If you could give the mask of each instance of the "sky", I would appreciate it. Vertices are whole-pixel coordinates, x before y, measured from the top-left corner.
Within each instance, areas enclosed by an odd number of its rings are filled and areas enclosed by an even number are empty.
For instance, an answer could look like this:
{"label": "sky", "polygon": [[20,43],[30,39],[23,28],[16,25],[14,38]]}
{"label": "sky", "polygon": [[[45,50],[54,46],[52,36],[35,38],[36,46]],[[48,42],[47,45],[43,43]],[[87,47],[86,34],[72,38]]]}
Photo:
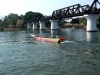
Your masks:
{"label": "sky", "polygon": [[43,15],[47,15],[48,16],[53,14],[51,13],[55,10],[59,9],[73,5],[78,4],[84,5],[88,4],[91,5],[94,0],[0,0],[0,16],[2,17],[9,14],[10,13],[12,13],[20,15],[22,14],[25,15],[25,13],[29,11],[38,12],[42,13]]}

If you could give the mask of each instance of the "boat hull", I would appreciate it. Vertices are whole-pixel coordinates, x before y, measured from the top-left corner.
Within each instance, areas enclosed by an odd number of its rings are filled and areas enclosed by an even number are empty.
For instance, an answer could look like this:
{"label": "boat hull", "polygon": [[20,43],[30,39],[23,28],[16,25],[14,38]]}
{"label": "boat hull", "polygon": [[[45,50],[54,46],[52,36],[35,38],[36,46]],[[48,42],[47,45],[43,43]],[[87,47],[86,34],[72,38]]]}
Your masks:
{"label": "boat hull", "polygon": [[54,42],[58,43],[59,42],[59,38],[47,38],[39,37],[35,37],[37,41],[38,40],[49,42]]}
{"label": "boat hull", "polygon": [[59,43],[64,41],[66,39],[62,37],[63,38],[53,38],[47,37],[37,36],[30,34],[33,38],[34,37],[37,41],[41,40],[39,41],[51,42]]}

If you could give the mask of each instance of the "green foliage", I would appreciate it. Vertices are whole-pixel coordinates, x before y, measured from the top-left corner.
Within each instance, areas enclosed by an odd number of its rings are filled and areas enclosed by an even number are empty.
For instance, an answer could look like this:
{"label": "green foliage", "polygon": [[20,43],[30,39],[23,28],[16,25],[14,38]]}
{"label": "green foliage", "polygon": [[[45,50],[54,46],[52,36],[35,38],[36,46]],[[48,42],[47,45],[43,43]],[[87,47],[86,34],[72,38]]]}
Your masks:
{"label": "green foliage", "polygon": [[19,28],[23,28],[24,27],[23,24],[23,20],[17,20],[16,27]]}
{"label": "green foliage", "polygon": [[5,26],[8,27],[10,26],[8,25],[12,26],[11,25],[14,27],[16,27],[16,23],[19,16],[17,14],[11,13],[7,16],[5,16],[3,21]]}
{"label": "green foliage", "polygon": [[24,15],[20,14],[22,15],[18,16],[19,21],[20,20],[23,20],[24,19]]}
{"label": "green foliage", "polygon": [[34,15],[34,12],[30,11],[26,13],[24,17],[24,21],[30,22],[32,19]]}
{"label": "green foliage", "polygon": [[97,27],[100,28],[100,15],[99,13],[99,17],[97,21]]}
{"label": "green foliage", "polygon": [[9,17],[5,16],[3,21],[6,28],[7,26],[8,28],[8,18]]}
{"label": "green foliage", "polygon": [[58,26],[62,27],[62,25],[63,25],[67,22],[63,19],[62,19],[58,21]]}
{"label": "green foliage", "polygon": [[79,19],[79,23],[83,23],[85,26],[87,23],[87,21],[85,17],[83,17]]}
{"label": "green foliage", "polygon": [[84,26],[87,25],[87,21],[85,17],[81,17],[83,18],[78,18],[72,19],[71,23],[74,24],[81,24],[81,22]]}
{"label": "green foliage", "polygon": [[3,23],[3,22],[0,18],[0,29],[4,28]]}
{"label": "green foliage", "polygon": [[12,13],[11,13],[7,16],[4,17],[2,21],[0,18],[0,28],[8,28],[8,27],[10,28],[14,27],[12,28],[17,28],[15,27],[20,28],[24,28],[25,26],[23,25],[27,22],[37,21],[36,20],[36,19],[44,17],[43,16],[43,14],[36,12],[29,11],[28,13],[27,11],[25,15],[20,14],[22,15],[20,15]]}
{"label": "green foliage", "polygon": [[51,26],[51,22],[50,21],[46,21],[45,23],[46,27],[50,27]]}
{"label": "green foliage", "polygon": [[35,12],[30,11],[26,13],[24,17],[24,22],[27,22],[25,21],[29,22],[36,21],[36,19],[44,17],[43,16],[43,14],[36,12]]}
{"label": "green foliage", "polygon": [[79,24],[79,18],[75,18],[77,19],[72,19],[71,23],[74,24]]}

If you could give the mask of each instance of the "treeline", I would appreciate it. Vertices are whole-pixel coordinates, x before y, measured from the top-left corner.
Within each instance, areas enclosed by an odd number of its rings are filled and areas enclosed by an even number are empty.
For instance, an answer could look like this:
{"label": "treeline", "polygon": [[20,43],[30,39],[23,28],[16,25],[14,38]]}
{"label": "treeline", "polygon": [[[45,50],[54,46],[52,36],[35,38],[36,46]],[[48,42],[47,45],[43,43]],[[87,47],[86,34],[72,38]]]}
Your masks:
{"label": "treeline", "polygon": [[25,15],[20,15],[12,13],[8,14],[10,15],[5,16],[1,19],[0,20],[0,29],[9,28],[26,28],[26,25],[24,25],[28,22],[30,22],[36,19],[36,18],[40,18],[43,17],[43,14],[36,12],[28,11],[30,12],[26,12]]}
{"label": "treeline", "polygon": [[[81,25],[86,26],[87,25],[87,21],[85,17],[83,17],[79,18],[71,19],[73,20],[69,22],[74,25],[75,24],[77,24],[79,27]],[[98,18],[96,23],[98,28],[100,28],[100,16],[99,14],[99,18]]]}
{"label": "treeline", "polygon": [[[26,15],[17,15],[19,14],[10,13],[9,15],[5,16],[1,19],[0,20],[0,29],[9,28],[26,28],[27,27],[26,24],[27,22],[38,21],[36,19],[44,17],[43,16],[43,14],[38,12],[35,12],[29,11],[24,14]],[[81,25],[81,23],[84,27],[85,26],[87,25],[87,21],[86,18],[82,17],[83,18],[76,18],[71,20],[70,23],[73,24]],[[58,21],[58,26],[60,26],[60,27],[64,24],[68,22],[63,19]],[[100,28],[100,14],[99,17],[97,21],[97,27]],[[50,27],[51,24],[50,21],[46,21],[46,26]]]}

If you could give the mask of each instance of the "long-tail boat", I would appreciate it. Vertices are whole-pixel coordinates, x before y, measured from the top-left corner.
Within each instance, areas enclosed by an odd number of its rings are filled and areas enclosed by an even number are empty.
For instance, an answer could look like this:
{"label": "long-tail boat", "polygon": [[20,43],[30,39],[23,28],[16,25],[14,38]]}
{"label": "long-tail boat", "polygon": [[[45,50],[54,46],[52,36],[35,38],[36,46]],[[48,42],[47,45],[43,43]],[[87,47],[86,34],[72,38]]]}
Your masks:
{"label": "long-tail boat", "polygon": [[59,43],[64,41],[65,39],[65,37],[59,37],[53,38],[45,36],[38,36],[31,34],[29,35],[35,38],[35,39],[39,41],[40,39],[40,41],[51,42]]}

